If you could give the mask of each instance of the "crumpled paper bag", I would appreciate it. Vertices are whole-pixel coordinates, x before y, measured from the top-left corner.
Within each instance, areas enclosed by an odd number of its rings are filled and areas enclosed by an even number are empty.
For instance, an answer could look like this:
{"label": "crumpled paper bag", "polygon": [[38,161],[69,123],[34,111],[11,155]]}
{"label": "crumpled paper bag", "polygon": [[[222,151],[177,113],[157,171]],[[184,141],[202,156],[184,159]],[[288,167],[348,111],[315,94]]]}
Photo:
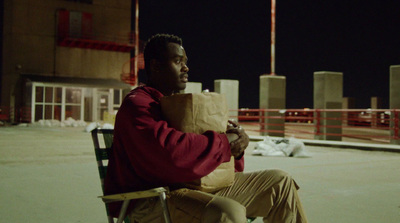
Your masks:
{"label": "crumpled paper bag", "polygon": [[[208,130],[212,130],[221,133],[226,131],[228,120],[228,110],[225,96],[217,93],[195,93],[191,94],[177,94],[170,96],[165,96],[160,99],[161,108],[163,116],[170,126],[182,132],[201,134]],[[229,162],[223,163],[212,172],[210,174],[192,182],[185,183],[186,187],[208,192],[214,192],[231,185],[234,180],[234,159],[233,156]]]}

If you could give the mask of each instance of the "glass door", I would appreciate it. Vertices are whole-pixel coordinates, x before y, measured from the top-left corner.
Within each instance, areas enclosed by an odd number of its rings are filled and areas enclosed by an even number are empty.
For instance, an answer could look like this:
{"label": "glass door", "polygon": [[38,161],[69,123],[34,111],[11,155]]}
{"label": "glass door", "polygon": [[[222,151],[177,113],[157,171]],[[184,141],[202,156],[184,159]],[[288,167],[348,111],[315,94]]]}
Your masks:
{"label": "glass door", "polygon": [[110,90],[98,90],[97,93],[97,120],[104,120],[104,118],[105,112],[109,112],[110,108],[109,104],[111,95],[109,91]]}

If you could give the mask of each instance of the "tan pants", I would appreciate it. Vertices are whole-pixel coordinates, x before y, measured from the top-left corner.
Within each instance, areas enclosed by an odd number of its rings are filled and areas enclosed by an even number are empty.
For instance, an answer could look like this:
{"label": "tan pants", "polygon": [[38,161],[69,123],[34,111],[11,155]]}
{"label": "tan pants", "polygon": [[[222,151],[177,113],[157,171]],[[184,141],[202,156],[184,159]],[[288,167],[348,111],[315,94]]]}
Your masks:
{"label": "tan pants", "polygon": [[[292,178],[286,172],[279,170],[265,170],[263,171],[244,173],[236,173],[234,184],[213,194],[203,192],[189,189],[181,189],[170,192],[168,202],[172,222],[177,223],[186,223],[190,222],[203,223],[246,223],[246,217],[263,217],[264,222],[275,223],[307,222],[304,212],[297,193],[298,186]],[[129,216],[137,222],[144,223],[155,223],[164,222],[160,203],[154,198],[140,200],[135,207]]]}

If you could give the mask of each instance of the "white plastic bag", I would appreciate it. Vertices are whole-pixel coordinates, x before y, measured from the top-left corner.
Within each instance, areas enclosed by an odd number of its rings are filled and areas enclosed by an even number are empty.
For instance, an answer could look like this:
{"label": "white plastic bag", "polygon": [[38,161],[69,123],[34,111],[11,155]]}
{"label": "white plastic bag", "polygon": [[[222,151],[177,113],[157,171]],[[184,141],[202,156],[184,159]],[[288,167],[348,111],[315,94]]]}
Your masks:
{"label": "white plastic bag", "polygon": [[311,156],[306,150],[304,143],[300,140],[294,138],[286,139],[285,138],[281,139],[271,139],[271,138],[267,136],[263,141],[258,142],[255,148],[252,152],[252,155],[270,156],[289,157],[311,157]]}

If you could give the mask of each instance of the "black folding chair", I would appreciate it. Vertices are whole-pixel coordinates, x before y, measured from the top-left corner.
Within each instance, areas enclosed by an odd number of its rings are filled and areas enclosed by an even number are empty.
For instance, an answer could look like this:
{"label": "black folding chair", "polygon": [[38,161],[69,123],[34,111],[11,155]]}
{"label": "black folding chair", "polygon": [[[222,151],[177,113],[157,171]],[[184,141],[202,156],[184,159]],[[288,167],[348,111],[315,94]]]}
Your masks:
{"label": "black folding chair", "polygon": [[[151,189],[142,191],[138,191],[127,193],[115,194],[103,196],[99,196],[105,204],[108,220],[109,223],[114,223],[114,219],[109,212],[108,204],[112,202],[121,201],[123,202],[123,204],[116,223],[122,223],[123,221],[126,223],[130,223],[129,219],[125,217],[127,209],[131,200],[152,197],[159,197],[162,205],[164,217],[166,223],[171,223],[167,205],[166,200],[166,193],[169,191],[165,188],[161,187]],[[104,179],[106,175],[108,160],[112,149],[113,133],[113,129],[101,129],[97,128],[91,131],[98,168],[102,189],[104,195]]]}

